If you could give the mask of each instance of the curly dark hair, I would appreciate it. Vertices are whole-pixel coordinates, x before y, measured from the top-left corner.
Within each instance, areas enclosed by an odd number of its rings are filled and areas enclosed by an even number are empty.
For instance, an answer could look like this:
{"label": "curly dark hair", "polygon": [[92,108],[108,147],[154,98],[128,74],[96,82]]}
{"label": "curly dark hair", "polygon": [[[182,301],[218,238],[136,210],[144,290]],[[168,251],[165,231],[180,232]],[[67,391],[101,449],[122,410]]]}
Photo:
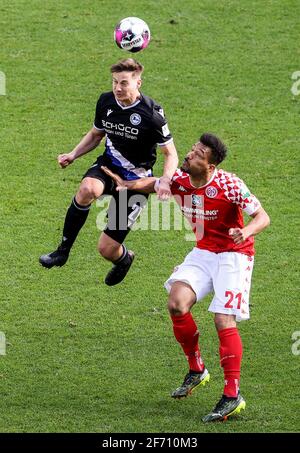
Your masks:
{"label": "curly dark hair", "polygon": [[217,165],[222,162],[225,158],[227,154],[227,149],[224,143],[215,135],[211,133],[203,133],[200,138],[199,141],[204,145],[210,148],[212,152],[211,161],[210,163],[216,164]]}

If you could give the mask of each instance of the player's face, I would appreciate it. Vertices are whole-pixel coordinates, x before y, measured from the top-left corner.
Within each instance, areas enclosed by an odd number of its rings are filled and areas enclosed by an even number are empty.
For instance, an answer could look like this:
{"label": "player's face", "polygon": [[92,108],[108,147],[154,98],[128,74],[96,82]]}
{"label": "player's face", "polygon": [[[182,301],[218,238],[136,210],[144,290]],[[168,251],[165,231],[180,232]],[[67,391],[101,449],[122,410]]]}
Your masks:
{"label": "player's face", "polygon": [[207,147],[200,142],[198,142],[193,145],[191,150],[185,158],[181,167],[182,170],[190,174],[195,177],[200,176],[207,173],[211,169],[215,167],[214,165],[209,162],[211,155],[211,151],[209,147]]}
{"label": "player's face", "polygon": [[127,105],[133,104],[139,96],[139,89],[141,85],[141,81],[140,76],[133,72],[124,71],[119,73],[113,73],[112,77],[113,85],[113,92],[117,100],[121,103]]}

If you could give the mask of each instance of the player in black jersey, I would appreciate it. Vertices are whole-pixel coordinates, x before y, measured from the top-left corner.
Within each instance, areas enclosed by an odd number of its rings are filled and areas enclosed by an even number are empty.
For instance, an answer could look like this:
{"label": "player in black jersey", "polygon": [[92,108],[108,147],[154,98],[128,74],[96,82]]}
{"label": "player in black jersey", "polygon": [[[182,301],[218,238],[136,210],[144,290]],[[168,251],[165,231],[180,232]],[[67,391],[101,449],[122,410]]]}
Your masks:
{"label": "player in black jersey", "polygon": [[[100,169],[103,164],[126,180],[133,180],[143,177],[152,176],[152,169],[156,159],[156,147],[159,146],[164,155],[164,170],[160,182],[158,197],[162,200],[167,199],[170,195],[170,182],[178,163],[177,153],[162,108],[153,100],[140,92],[143,66],[134,59],[128,58],[119,62],[111,67],[113,90],[102,94],[97,102],[94,125],[77,146],[69,154],[62,154],[58,156],[58,161],[61,167],[65,168],[76,159],[97,147],[105,136],[106,137],[104,154],[98,157],[96,161],[84,175],[79,188],[67,212],[64,224],[62,242],[55,251],[39,258],[40,263],[45,267],[62,266],[66,263],[72,246],[79,232],[86,220],[92,202],[103,194],[113,195],[108,212],[108,223],[99,240],[98,249],[102,256],[113,263],[113,267],[106,277],[105,283],[111,286],[121,282],[127,274],[134,258],[134,253],[126,248],[123,242],[146,202],[145,194],[141,194],[139,199],[134,191],[134,203],[120,201],[121,194],[115,190],[115,185],[112,179]],[[130,201],[131,194],[129,190],[127,196]]]}

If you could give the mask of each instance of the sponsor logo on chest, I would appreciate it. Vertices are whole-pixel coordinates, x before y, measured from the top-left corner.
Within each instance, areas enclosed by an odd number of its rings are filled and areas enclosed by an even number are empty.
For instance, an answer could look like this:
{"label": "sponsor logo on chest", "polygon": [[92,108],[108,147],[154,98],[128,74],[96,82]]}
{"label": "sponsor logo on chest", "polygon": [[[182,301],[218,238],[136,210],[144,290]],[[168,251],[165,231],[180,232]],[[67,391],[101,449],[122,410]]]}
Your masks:
{"label": "sponsor logo on chest", "polygon": [[102,124],[105,129],[106,132],[111,134],[128,138],[136,140],[139,133],[139,129],[129,126],[126,125],[122,123],[117,123],[110,121],[106,121],[102,119]]}
{"label": "sponsor logo on chest", "polygon": [[202,197],[195,194],[192,194],[192,204],[197,206],[199,207],[203,207],[203,199]]}

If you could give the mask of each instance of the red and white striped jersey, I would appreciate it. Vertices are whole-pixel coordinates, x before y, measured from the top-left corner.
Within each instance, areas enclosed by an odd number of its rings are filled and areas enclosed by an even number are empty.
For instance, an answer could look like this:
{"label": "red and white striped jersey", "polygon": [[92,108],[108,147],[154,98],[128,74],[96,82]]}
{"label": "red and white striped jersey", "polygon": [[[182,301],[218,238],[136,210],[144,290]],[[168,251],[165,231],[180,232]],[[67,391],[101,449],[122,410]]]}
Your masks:
{"label": "red and white striped jersey", "polygon": [[242,244],[236,245],[233,240],[229,235],[229,228],[244,228],[243,211],[250,215],[254,213],[259,209],[261,205],[259,201],[248,189],[244,182],[234,174],[225,171],[221,169],[216,169],[211,179],[205,185],[198,188],[192,185],[190,179],[189,174],[177,169],[173,177],[171,187],[171,192],[179,205],[183,214],[189,221],[195,234],[198,248],[208,250],[216,253],[233,251],[242,253],[248,255],[254,255],[254,238],[250,237]]}

